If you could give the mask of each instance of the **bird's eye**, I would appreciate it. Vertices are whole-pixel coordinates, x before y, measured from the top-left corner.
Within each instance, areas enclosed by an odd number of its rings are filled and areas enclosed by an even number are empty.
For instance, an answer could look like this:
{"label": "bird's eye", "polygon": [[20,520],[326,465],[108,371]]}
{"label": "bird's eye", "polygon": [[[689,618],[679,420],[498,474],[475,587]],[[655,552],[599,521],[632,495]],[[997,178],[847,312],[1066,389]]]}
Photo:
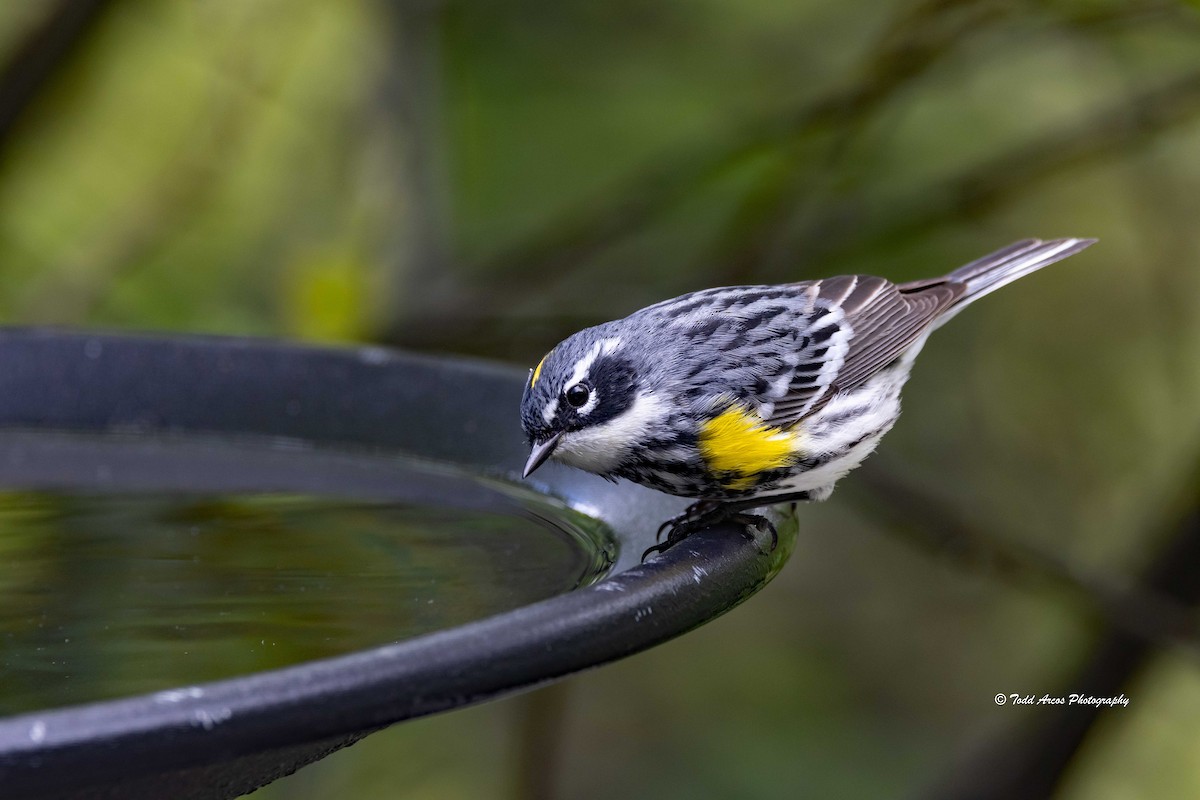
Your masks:
{"label": "bird's eye", "polygon": [[567,403],[574,408],[580,408],[587,404],[590,396],[590,391],[584,384],[575,384],[567,389],[564,394]]}

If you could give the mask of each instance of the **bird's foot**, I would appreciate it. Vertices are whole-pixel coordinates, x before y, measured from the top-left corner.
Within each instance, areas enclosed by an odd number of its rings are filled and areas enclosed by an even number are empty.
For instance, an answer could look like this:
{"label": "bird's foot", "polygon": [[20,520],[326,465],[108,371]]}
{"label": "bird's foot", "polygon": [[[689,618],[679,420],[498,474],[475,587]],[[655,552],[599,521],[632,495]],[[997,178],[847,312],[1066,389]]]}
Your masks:
{"label": "bird's foot", "polygon": [[[767,517],[740,512],[735,505],[713,501],[702,500],[690,506],[682,513],[664,522],[659,528],[656,535],[656,544],[646,549],[642,556],[643,563],[652,553],[663,553],[699,530],[724,522],[733,522],[741,526],[746,537],[756,542],[759,538],[756,532],[768,532],[772,543],[763,555],[771,553],[778,544],[778,535],[774,525]],[[667,532],[665,540],[662,535]]]}
{"label": "bird's foot", "polygon": [[684,512],[667,520],[659,526],[656,533],[655,542],[663,543],[663,534],[667,531],[671,532],[668,541],[680,528],[687,528],[687,534],[707,525],[720,521],[728,510],[726,505],[715,501],[707,500],[701,500],[689,506]]}
{"label": "bird's foot", "polygon": [[[778,545],[779,539],[775,524],[766,516],[743,513],[734,514],[730,519],[737,522],[743,526],[743,535],[758,544],[760,552],[764,555],[768,555],[774,551]],[[770,534],[770,546],[764,549],[760,542],[760,533]]]}

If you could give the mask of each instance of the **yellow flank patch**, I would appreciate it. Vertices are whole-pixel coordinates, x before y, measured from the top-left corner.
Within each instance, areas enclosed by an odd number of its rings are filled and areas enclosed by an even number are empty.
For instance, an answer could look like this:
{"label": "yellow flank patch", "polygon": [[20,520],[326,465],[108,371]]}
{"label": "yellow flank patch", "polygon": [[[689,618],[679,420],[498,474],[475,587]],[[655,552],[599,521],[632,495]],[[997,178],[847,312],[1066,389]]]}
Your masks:
{"label": "yellow flank patch", "polygon": [[533,370],[530,385],[531,388],[536,385],[545,362],[549,356],[548,352]]}
{"label": "yellow flank patch", "polygon": [[792,463],[797,451],[797,437],[795,433],[764,425],[756,415],[742,407],[733,406],[716,417],[702,424],[698,442],[700,451],[708,469],[729,489],[742,489],[752,487],[761,473],[780,468]]}

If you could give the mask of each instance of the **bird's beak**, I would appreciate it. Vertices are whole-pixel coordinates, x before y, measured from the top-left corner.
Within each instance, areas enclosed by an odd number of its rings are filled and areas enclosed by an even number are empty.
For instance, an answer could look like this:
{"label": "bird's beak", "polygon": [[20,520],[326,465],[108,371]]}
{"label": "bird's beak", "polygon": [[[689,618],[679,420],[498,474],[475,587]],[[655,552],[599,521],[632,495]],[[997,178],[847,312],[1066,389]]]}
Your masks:
{"label": "bird's beak", "polygon": [[552,454],[558,445],[562,435],[562,431],[554,434],[549,438],[543,442],[533,444],[529,457],[522,474],[522,478],[526,478],[547,460]]}

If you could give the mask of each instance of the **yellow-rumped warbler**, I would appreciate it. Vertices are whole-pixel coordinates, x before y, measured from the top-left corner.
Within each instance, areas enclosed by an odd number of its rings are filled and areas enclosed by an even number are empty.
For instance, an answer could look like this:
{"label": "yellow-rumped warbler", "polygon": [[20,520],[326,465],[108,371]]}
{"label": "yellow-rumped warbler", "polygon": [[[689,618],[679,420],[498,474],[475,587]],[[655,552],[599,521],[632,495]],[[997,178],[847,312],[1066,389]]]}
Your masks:
{"label": "yellow-rumped warbler", "polygon": [[899,394],[928,335],[973,301],[1017,279],[1087,248],[1094,238],[1020,241],[938,278],[899,284],[874,276],[843,276],[789,284],[706,289],[659,303],[620,319],[583,330],[562,341],[533,369],[521,403],[522,426],[533,447],[523,473],[525,478],[549,458],[613,479],[622,477],[671,494],[701,499],[665,526],[672,528],[665,543],[646,552],[668,548],[699,527],[746,509],[782,502],[826,499],[839,479],[863,461],[899,417]]}

